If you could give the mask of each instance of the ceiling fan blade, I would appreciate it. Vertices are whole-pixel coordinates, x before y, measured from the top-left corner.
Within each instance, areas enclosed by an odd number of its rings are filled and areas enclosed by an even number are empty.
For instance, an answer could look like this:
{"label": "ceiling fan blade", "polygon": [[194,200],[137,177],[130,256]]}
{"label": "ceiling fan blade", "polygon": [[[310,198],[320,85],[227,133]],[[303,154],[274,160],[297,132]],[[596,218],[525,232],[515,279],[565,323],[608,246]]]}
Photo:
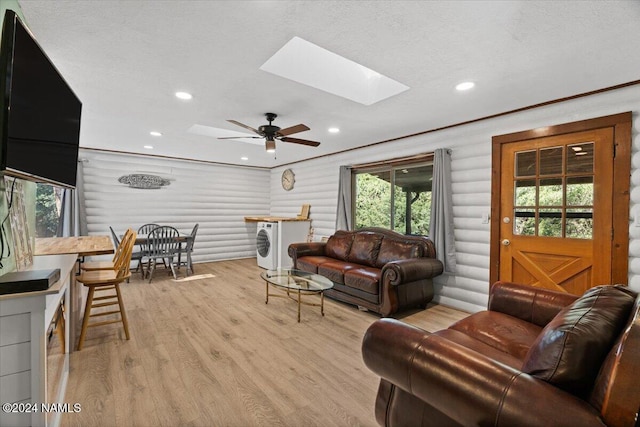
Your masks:
{"label": "ceiling fan blade", "polygon": [[261,133],[257,130],[249,126],[234,120],[229,120],[231,119],[227,120],[227,121],[236,125],[244,128],[250,130],[259,135],[261,135]]}
{"label": "ceiling fan blade", "polygon": [[260,136],[236,136],[232,137],[219,137],[216,139],[261,139],[264,137]]}
{"label": "ceiling fan blade", "polygon": [[295,138],[291,138],[285,137],[280,139],[281,141],[285,142],[301,144],[316,147],[320,145],[320,142],[313,141]]}
{"label": "ceiling fan blade", "polygon": [[277,136],[285,136],[309,130],[311,129],[307,126],[303,124],[299,124],[294,126],[293,126],[283,129],[278,130],[276,133]]}

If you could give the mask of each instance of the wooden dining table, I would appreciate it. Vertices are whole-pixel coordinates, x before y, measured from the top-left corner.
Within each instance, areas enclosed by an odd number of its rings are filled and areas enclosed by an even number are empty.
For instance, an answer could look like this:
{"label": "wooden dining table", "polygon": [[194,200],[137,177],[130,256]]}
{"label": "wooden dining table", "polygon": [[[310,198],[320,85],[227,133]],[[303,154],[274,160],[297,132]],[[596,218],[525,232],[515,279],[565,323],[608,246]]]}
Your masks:
{"label": "wooden dining table", "polygon": [[[148,235],[137,235],[135,242],[136,246],[137,245],[145,246],[148,242]],[[187,242],[191,239],[191,235],[180,234],[180,235],[176,237],[176,241],[182,244]]]}

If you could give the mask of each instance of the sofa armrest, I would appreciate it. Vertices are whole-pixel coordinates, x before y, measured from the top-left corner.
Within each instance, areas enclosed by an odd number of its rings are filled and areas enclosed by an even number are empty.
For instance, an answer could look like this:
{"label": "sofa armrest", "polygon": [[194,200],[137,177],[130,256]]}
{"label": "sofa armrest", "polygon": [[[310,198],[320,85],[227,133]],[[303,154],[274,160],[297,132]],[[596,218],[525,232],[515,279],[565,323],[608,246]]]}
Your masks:
{"label": "sofa armrest", "polygon": [[410,393],[445,415],[464,425],[516,425],[520,426],[561,425],[604,426],[598,412],[586,402],[545,382],[500,363],[472,350],[441,337],[392,319],[381,319],[371,324],[364,337],[362,347],[363,358],[367,367],[387,381]]}
{"label": "sofa armrest", "polygon": [[289,245],[288,250],[288,255],[291,257],[295,264],[296,259],[305,256],[320,256],[324,255],[324,249],[327,242],[303,242],[301,243],[293,243]]}
{"label": "sofa armrest", "polygon": [[417,280],[430,279],[442,273],[443,271],[443,265],[439,260],[431,258],[413,258],[409,259],[399,260],[389,262],[382,267],[382,276],[387,276],[391,285],[396,285],[417,281]]}
{"label": "sofa armrest", "polygon": [[577,296],[569,294],[536,287],[503,281],[498,281],[491,286],[489,297],[488,309],[491,311],[497,311],[543,327],[557,315],[559,311],[577,299]]}

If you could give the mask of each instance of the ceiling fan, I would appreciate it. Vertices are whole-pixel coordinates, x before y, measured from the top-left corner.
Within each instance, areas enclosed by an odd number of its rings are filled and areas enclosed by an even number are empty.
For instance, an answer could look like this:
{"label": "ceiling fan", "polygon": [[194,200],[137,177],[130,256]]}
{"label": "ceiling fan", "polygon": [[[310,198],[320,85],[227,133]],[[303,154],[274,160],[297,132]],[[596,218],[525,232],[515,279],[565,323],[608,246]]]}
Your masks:
{"label": "ceiling fan", "polygon": [[[252,138],[265,138],[266,142],[266,152],[275,152],[275,140],[291,143],[306,145],[316,147],[320,145],[320,142],[288,137],[290,135],[309,130],[311,129],[304,124],[300,124],[283,129],[272,124],[273,120],[278,116],[274,113],[266,113],[265,115],[269,124],[260,126],[256,129],[234,120],[227,120],[227,121],[236,125],[252,131],[260,136],[249,137]],[[238,137],[220,137],[217,139],[238,139]]]}

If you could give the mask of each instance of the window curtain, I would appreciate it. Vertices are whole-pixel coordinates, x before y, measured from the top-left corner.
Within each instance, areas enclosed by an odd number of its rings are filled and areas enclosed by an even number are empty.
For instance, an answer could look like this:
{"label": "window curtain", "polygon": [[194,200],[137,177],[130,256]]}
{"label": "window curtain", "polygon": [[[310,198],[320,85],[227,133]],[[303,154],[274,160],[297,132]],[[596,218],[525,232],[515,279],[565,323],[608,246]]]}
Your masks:
{"label": "window curtain", "polygon": [[83,236],[88,235],[87,230],[84,202],[83,175],[83,160],[79,160],[77,174],[75,190],[68,189],[64,189],[62,194],[60,218],[58,224],[57,237]]}
{"label": "window curtain", "polygon": [[351,166],[340,166],[337,210],[336,225],[336,230],[352,230],[352,210],[351,177]]}
{"label": "window curtain", "polygon": [[456,265],[454,232],[453,219],[451,173],[451,165],[450,150],[446,149],[438,149],[434,151],[433,169],[431,215],[429,237],[435,244],[437,259],[443,263],[445,272],[454,273]]}

